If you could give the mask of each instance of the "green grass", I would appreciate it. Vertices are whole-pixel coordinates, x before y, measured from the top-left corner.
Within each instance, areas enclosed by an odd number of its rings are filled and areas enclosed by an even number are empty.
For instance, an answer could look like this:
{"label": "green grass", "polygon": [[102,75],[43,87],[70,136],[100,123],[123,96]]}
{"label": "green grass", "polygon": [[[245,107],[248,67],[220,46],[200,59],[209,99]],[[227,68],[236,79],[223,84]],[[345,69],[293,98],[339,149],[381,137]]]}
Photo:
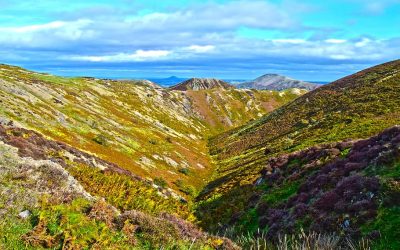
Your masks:
{"label": "green grass", "polygon": [[87,200],[77,199],[70,204],[54,205],[43,205],[41,209],[34,212],[29,219],[23,220],[13,217],[4,220],[0,225],[1,232],[0,243],[5,249],[43,249],[46,245],[50,249],[61,249],[62,245],[68,243],[70,247],[87,249],[95,245],[99,247],[106,248],[119,247],[119,249],[127,249],[128,246],[122,233],[110,229],[103,223],[89,218],[85,213],[90,205]]}
{"label": "green grass", "polygon": [[383,179],[396,179],[396,180],[400,179],[400,162],[394,162],[396,163],[384,165],[370,166],[365,170],[365,173],[370,176],[374,176],[378,175],[379,176]]}
{"label": "green grass", "polygon": [[296,194],[300,184],[299,180],[295,182],[289,182],[285,183],[280,186],[274,187],[269,190],[266,191],[266,194],[263,195],[262,199],[268,204],[272,206],[276,205],[284,201],[285,201],[293,195]]}
{"label": "green grass", "polygon": [[[196,241],[187,240],[180,238],[174,234],[175,226],[166,221],[162,221],[150,216],[145,216],[137,222],[140,230],[131,232],[123,228],[121,229],[115,225],[111,226],[106,222],[96,218],[92,218],[88,215],[94,204],[86,199],[75,199],[69,204],[52,204],[45,202],[31,215],[30,219],[23,220],[15,217],[10,217],[0,222],[0,248],[5,250],[12,249],[62,249],[66,248],[79,249],[172,249],[188,249],[211,250],[213,243],[211,239],[205,241],[199,239]],[[103,213],[108,212],[104,210]]]}
{"label": "green grass", "polygon": [[367,176],[379,176],[383,186],[383,191],[380,208],[378,210],[378,214],[376,219],[362,227],[363,234],[366,234],[374,230],[379,230],[381,237],[374,242],[373,243],[372,249],[382,250],[385,249],[400,249],[400,232],[399,228],[400,224],[400,204],[398,203],[398,199],[400,191],[400,187],[398,183],[400,176],[400,163],[398,159],[394,159],[394,162],[383,165],[371,165],[364,171]]}
{"label": "green grass", "polygon": [[[116,173],[108,172],[104,173],[100,170],[80,165],[70,169],[71,174],[80,182],[87,191],[94,195],[104,197],[111,204],[123,211],[135,209],[141,211],[151,214],[156,215],[162,212],[168,212],[173,214],[177,214],[184,218],[193,220],[193,216],[190,211],[190,205],[170,197],[166,199],[159,195],[157,190],[152,187],[148,184],[135,180],[128,176]],[[165,181],[161,183],[161,178],[156,184],[161,186]]]}
{"label": "green grass", "polygon": [[341,159],[342,158],[346,158],[347,156],[350,152],[351,148],[346,148],[348,149],[344,149],[340,154]]}
{"label": "green grass", "polygon": [[21,239],[22,235],[28,233],[33,227],[33,226],[30,220],[22,220],[16,217],[8,217],[10,218],[5,218],[1,220],[0,225],[0,249],[38,249],[26,245]]}
{"label": "green grass", "polygon": [[400,206],[396,206],[389,208],[380,208],[378,211],[378,216],[374,221],[363,227],[363,232],[370,232],[374,230],[380,230],[381,237],[375,241],[374,241],[372,245],[372,249],[381,250],[395,250],[400,249],[400,230],[399,232],[400,218],[399,216],[400,212]]}
{"label": "green grass", "polygon": [[237,230],[241,232],[255,233],[257,231],[258,227],[258,215],[256,209],[254,208],[255,209],[251,209],[248,211],[246,213],[237,224]]}

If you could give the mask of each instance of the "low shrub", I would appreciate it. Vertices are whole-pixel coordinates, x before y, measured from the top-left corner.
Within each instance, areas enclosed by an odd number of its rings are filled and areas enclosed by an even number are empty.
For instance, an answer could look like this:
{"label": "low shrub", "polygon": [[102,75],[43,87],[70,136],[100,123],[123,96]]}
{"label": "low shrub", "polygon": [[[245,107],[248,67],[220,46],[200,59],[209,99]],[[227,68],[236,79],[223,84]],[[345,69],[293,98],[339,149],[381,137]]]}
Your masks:
{"label": "low shrub", "polygon": [[168,186],[168,183],[161,177],[156,177],[156,179],[155,177],[153,181],[155,185],[156,183],[156,185],[161,187],[164,188]]}
{"label": "low shrub", "polygon": [[98,144],[105,146],[109,145],[108,144],[108,140],[107,137],[106,137],[103,135],[100,134],[98,135],[92,139],[92,140]]}

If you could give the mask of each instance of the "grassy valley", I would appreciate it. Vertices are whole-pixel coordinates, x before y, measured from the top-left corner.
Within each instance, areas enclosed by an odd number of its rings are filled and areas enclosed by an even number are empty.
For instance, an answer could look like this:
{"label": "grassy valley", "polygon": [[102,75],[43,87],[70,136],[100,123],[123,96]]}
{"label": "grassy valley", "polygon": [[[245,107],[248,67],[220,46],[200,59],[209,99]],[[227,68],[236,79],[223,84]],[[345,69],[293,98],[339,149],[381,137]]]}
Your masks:
{"label": "grassy valley", "polygon": [[365,70],[309,92],[297,89],[279,91],[235,89],[213,79],[189,81],[176,89],[164,89],[148,81],[123,81],[89,78],[66,78],[33,72],[4,64],[0,68],[0,219],[0,246],[7,249],[19,248],[82,249],[313,249],[313,245],[320,249],[398,249],[399,178],[400,154],[400,111],[400,61],[394,61]]}
{"label": "grassy valley", "polygon": [[6,124],[10,121],[18,126],[33,129],[54,140],[60,141],[114,163],[125,169],[143,177],[162,178],[170,184],[179,179],[188,180],[199,188],[212,169],[207,151],[206,140],[209,136],[254,119],[295,98],[302,93],[234,90],[216,89],[186,92],[167,90],[146,81],[124,81],[102,80],[91,78],[65,78],[32,72],[15,67],[2,65],[0,69],[0,98],[1,104],[0,115]]}
{"label": "grassy valley", "polygon": [[[2,146],[1,170],[2,196],[0,207],[2,221],[0,228],[3,233],[0,245],[8,249],[24,245],[28,247],[69,248],[99,247],[104,248],[139,249],[161,247],[186,249],[190,246],[201,249],[224,247],[235,250],[235,244],[226,239],[208,235],[190,223],[198,221],[193,214],[193,198],[206,182],[213,170],[213,164],[208,154],[207,138],[211,136],[259,117],[305,93],[299,90],[275,91],[258,91],[217,88],[185,91],[164,89],[148,81],[120,81],[89,78],[66,78],[28,71],[14,66],[2,65],[0,69],[0,127]],[[20,211],[29,211],[29,221],[19,218]]]}

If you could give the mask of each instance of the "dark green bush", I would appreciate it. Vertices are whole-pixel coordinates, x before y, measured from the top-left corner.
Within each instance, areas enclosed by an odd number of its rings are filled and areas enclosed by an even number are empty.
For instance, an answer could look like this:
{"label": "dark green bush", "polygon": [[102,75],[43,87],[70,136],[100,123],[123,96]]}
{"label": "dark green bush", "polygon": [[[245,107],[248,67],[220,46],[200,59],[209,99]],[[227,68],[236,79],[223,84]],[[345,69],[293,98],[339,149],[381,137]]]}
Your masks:
{"label": "dark green bush", "polygon": [[94,138],[92,140],[97,143],[101,145],[106,146],[108,144],[108,140],[104,135],[100,134],[98,135]]}

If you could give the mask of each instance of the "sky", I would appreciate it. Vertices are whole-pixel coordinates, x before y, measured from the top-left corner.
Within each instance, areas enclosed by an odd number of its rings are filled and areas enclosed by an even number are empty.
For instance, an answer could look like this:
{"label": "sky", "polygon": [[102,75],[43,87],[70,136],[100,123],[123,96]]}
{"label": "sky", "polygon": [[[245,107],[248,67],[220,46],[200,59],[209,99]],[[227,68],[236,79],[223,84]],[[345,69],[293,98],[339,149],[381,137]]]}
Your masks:
{"label": "sky", "polygon": [[152,78],[173,76],[186,77],[213,77],[227,79],[251,79],[267,73],[278,73],[302,80],[317,81],[332,81],[373,65],[400,58],[400,0],[307,0],[299,1],[289,0],[239,1],[217,0],[213,1],[199,0],[85,0],[34,0],[14,1],[0,0],[0,63],[18,65],[32,70],[70,76],[91,76],[107,78]]}

